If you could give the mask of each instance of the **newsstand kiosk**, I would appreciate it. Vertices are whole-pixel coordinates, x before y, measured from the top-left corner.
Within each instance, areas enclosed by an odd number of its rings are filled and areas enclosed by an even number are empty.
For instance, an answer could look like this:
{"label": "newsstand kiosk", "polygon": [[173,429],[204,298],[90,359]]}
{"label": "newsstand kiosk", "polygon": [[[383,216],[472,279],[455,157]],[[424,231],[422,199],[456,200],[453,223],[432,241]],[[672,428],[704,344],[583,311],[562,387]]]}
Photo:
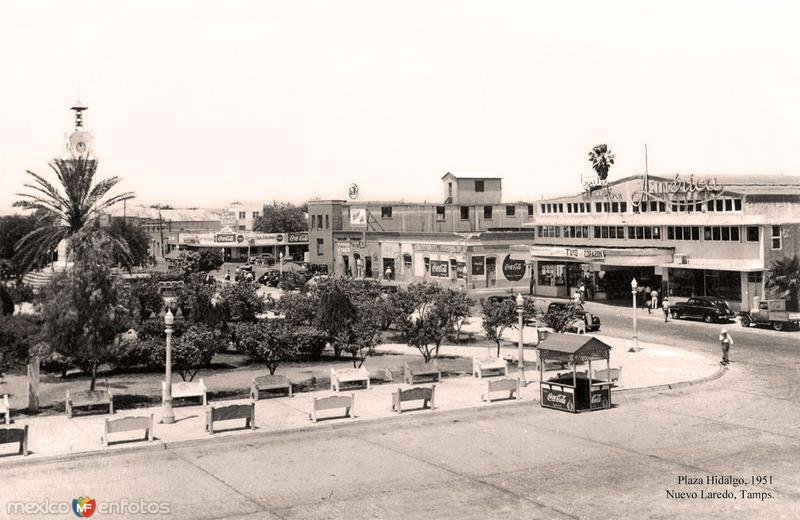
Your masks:
{"label": "newsstand kiosk", "polygon": [[[592,379],[592,361],[606,361],[606,374],[610,374],[610,354],[611,346],[591,336],[574,334],[553,334],[539,344],[540,368],[540,406],[576,413],[611,407],[611,389],[613,385],[610,377],[606,379]],[[545,370],[547,366],[554,367],[572,368],[571,372],[567,372],[545,380]],[[588,370],[578,372],[577,366],[588,362]]]}

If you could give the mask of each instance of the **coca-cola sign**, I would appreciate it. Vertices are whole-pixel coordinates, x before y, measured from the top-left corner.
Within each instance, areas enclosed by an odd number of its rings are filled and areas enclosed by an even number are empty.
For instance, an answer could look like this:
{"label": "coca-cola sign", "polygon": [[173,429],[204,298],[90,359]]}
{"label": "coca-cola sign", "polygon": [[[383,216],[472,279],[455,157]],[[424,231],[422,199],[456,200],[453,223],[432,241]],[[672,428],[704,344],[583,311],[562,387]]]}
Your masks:
{"label": "coca-cola sign", "polygon": [[591,392],[590,403],[590,408],[594,409],[597,408],[610,408],[610,388],[606,387],[598,390],[594,390]]}
{"label": "coca-cola sign", "polygon": [[525,260],[521,260],[511,259],[510,254],[505,257],[502,266],[502,270],[506,279],[510,281],[519,281],[524,277],[526,270],[526,264]]}
{"label": "coca-cola sign", "polygon": [[574,411],[574,398],[573,394],[565,392],[556,388],[546,386],[542,386],[542,406],[569,411]]}
{"label": "coca-cola sign", "polygon": [[442,261],[432,260],[430,264],[430,275],[434,277],[438,277],[449,278],[449,261]]}

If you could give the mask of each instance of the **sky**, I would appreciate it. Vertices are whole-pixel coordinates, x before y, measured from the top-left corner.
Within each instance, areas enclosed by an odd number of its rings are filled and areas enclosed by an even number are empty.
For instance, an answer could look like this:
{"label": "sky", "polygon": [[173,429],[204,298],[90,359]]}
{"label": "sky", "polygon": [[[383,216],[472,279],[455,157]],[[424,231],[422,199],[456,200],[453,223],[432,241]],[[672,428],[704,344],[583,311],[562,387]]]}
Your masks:
{"label": "sky", "polygon": [[63,1],[5,3],[0,20],[0,155],[0,213],[8,213],[30,170],[49,174],[48,161],[62,152],[65,134],[73,129],[71,107],[78,97],[89,107],[84,122],[94,136],[101,177],[122,176],[121,190],[134,190],[140,203],[195,207],[221,207],[230,202],[304,201],[313,198],[346,198],[349,184],[358,183],[362,200],[441,201],[440,177],[448,171],[488,172],[504,177],[504,200],[515,201],[580,191],[580,176],[593,173],[586,156],[593,145],[606,142],[617,156],[609,180],[643,172],[645,143],[650,174],[800,174],[800,30],[800,1],[591,1],[583,2],[489,1],[252,1],[87,2]]}

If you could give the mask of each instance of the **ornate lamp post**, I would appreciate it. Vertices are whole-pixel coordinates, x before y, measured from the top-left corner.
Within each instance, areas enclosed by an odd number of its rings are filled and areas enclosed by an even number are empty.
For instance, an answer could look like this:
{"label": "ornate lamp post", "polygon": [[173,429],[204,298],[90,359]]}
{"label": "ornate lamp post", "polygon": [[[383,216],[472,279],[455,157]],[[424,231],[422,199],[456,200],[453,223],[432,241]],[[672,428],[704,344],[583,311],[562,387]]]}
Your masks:
{"label": "ornate lamp post", "polygon": [[633,345],[629,348],[629,352],[638,352],[641,350],[639,346],[638,339],[637,309],[637,292],[638,284],[635,278],[634,278],[631,283],[632,304],[633,326]]}
{"label": "ornate lamp post", "polygon": [[166,338],[166,362],[165,367],[166,373],[165,377],[166,383],[163,397],[162,410],[162,418],[161,422],[164,424],[173,424],[175,420],[172,404],[171,385],[172,377],[171,356],[171,338],[173,330],[172,326],[174,322],[174,317],[169,307],[164,319]]}
{"label": "ornate lamp post", "polygon": [[284,253],[282,252],[279,253],[280,271],[280,275],[282,279],[283,269],[284,257]]}
{"label": "ornate lamp post", "polygon": [[524,308],[524,299],[519,292],[516,298],[516,309],[518,316],[518,327],[519,331],[518,348],[518,369],[520,373],[521,383],[524,387],[527,384],[525,378],[523,352],[523,332],[524,322],[523,318]]}

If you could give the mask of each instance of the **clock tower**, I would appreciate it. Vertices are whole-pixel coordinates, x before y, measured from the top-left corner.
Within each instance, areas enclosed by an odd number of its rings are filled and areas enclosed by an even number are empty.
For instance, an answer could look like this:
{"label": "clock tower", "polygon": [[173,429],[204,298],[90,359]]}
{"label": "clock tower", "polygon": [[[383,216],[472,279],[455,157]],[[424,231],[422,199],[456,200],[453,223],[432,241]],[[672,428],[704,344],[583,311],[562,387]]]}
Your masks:
{"label": "clock tower", "polygon": [[67,158],[77,159],[81,158],[85,159],[89,157],[93,140],[93,134],[83,129],[83,123],[82,112],[89,109],[79,101],[70,108],[75,114],[75,130],[68,136],[66,146]]}

